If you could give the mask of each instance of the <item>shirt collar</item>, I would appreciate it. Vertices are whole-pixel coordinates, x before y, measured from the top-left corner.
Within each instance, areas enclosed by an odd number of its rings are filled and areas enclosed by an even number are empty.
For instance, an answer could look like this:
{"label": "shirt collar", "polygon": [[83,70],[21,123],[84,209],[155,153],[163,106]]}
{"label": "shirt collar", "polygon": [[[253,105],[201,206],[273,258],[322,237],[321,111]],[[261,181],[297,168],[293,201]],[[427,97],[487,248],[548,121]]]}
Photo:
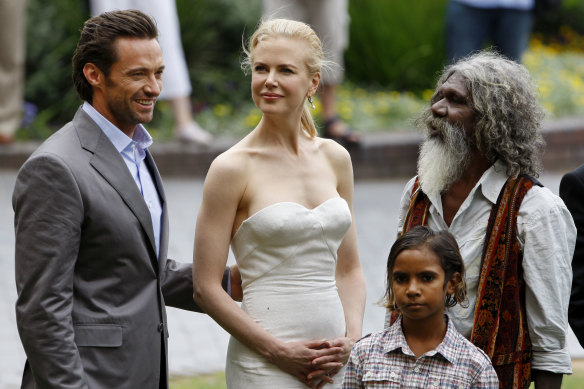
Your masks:
{"label": "shirt collar", "polygon": [[[483,193],[484,197],[492,203],[495,204],[501,190],[505,184],[508,178],[504,164],[497,160],[490,168],[486,170],[469,194],[468,198],[472,198],[479,190]],[[441,195],[433,195],[432,196],[428,196],[432,204],[441,204]]]}
{"label": "shirt collar", "polygon": [[153,144],[153,139],[142,124],[138,124],[136,127],[132,138],[129,137],[122,131],[113,124],[94,108],[91,104],[86,101],[83,105],[82,108],[98,126],[112,143],[117,150],[120,153],[134,142],[135,142],[139,149],[146,149]]}
{"label": "shirt collar", "polygon": [[457,334],[454,325],[447,315],[445,315],[447,322],[447,331],[443,340],[435,349],[430,351],[425,354],[429,356],[433,356],[438,353],[451,363],[456,364],[457,348],[453,346],[457,343]]}
{"label": "shirt collar", "polygon": [[400,315],[396,321],[387,330],[386,342],[383,348],[383,353],[388,353],[395,350],[400,349],[407,354],[413,354],[410,349],[405,338],[402,328],[402,316]]}
{"label": "shirt collar", "polygon": [[505,184],[508,178],[504,164],[500,161],[496,161],[490,168],[485,171],[477,184],[477,188],[479,184],[483,194],[491,203],[495,204],[498,198],[499,194],[501,190]]}
{"label": "shirt collar", "polygon": [[[383,352],[388,353],[400,349],[405,355],[415,356],[406,341],[402,328],[402,317],[401,314],[394,324],[388,328],[385,345],[383,347]],[[456,341],[456,337],[457,333],[451,320],[445,314],[445,320],[447,320],[447,331],[443,340],[436,348],[425,353],[425,356],[431,357],[437,354],[441,355],[452,364],[455,364],[456,360],[456,350],[453,346]]]}

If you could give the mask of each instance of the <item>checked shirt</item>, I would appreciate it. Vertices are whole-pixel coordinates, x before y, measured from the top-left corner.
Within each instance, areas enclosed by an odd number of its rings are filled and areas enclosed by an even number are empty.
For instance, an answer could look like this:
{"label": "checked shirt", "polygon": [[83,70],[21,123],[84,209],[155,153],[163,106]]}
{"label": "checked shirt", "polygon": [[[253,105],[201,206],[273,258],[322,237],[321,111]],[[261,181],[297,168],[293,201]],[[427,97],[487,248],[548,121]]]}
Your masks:
{"label": "checked shirt", "polygon": [[354,345],[346,368],[343,385],[344,389],[371,388],[406,388],[410,389],[455,388],[499,389],[498,379],[489,359],[485,354],[457,332],[449,319],[446,334],[441,344],[417,358],[408,346],[402,330],[402,318],[400,317],[391,327],[363,338]]}

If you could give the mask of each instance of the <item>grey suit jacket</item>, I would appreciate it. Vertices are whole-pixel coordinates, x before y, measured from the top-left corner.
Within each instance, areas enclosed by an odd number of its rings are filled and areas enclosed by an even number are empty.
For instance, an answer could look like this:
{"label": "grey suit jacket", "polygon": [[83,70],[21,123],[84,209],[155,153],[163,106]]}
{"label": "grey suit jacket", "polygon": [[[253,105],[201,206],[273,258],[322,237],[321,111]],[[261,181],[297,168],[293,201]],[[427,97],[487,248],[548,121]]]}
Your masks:
{"label": "grey suit jacket", "polygon": [[168,230],[167,207],[161,179],[152,158],[148,152],[145,160],[157,186],[163,209],[159,259],[157,259],[150,213],[123,159],[106,136],[80,107],[73,120],[44,142],[23,165],[18,174],[13,196],[16,240],[15,261],[17,292],[16,312],[18,329],[27,357],[22,388],[156,388],[167,385],[167,334],[165,304],[191,310],[199,310],[192,298],[192,265],[178,263],[167,258]]}

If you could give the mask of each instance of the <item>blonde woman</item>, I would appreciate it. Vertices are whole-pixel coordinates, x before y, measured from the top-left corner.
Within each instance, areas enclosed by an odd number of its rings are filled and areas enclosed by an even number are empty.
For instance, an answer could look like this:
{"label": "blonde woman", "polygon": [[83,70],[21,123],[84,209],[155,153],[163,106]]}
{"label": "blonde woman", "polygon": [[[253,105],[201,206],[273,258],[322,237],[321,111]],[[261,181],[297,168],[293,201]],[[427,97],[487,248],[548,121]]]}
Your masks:
{"label": "blonde woman", "polygon": [[[304,23],[282,19],[262,22],[250,39],[246,52],[252,76],[251,87],[253,99],[263,115],[257,127],[236,145],[221,155],[212,163],[205,182],[203,198],[197,221],[194,256],[195,301],[232,335],[228,350],[226,376],[228,388],[268,388],[341,387],[344,368],[354,342],[361,337],[365,298],[365,285],[358,255],[357,238],[352,212],[353,181],[351,160],[347,151],[334,141],[317,137],[309,106],[320,82],[323,57],[321,42],[312,29]],[[220,286],[230,244],[241,273],[244,300],[240,309]]]}

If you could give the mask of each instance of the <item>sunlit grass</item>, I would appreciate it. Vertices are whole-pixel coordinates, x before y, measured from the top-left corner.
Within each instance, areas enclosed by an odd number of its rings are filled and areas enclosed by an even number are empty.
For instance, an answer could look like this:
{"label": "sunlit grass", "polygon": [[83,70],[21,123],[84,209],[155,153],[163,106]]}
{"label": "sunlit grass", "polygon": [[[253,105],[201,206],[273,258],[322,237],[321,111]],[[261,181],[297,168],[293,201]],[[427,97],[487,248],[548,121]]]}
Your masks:
{"label": "sunlit grass", "polygon": [[170,383],[170,389],[226,389],[225,376],[223,372],[218,372],[214,374],[202,375],[191,377],[175,377],[171,378]]}
{"label": "sunlit grass", "polygon": [[[225,376],[223,372],[219,372],[209,375],[203,375],[192,377],[173,377],[170,381],[170,389],[226,389]],[[564,376],[562,384],[562,389],[580,389],[584,388],[584,360],[575,360],[573,363],[573,368],[574,374],[568,376]],[[534,387],[532,383],[531,388]]]}

